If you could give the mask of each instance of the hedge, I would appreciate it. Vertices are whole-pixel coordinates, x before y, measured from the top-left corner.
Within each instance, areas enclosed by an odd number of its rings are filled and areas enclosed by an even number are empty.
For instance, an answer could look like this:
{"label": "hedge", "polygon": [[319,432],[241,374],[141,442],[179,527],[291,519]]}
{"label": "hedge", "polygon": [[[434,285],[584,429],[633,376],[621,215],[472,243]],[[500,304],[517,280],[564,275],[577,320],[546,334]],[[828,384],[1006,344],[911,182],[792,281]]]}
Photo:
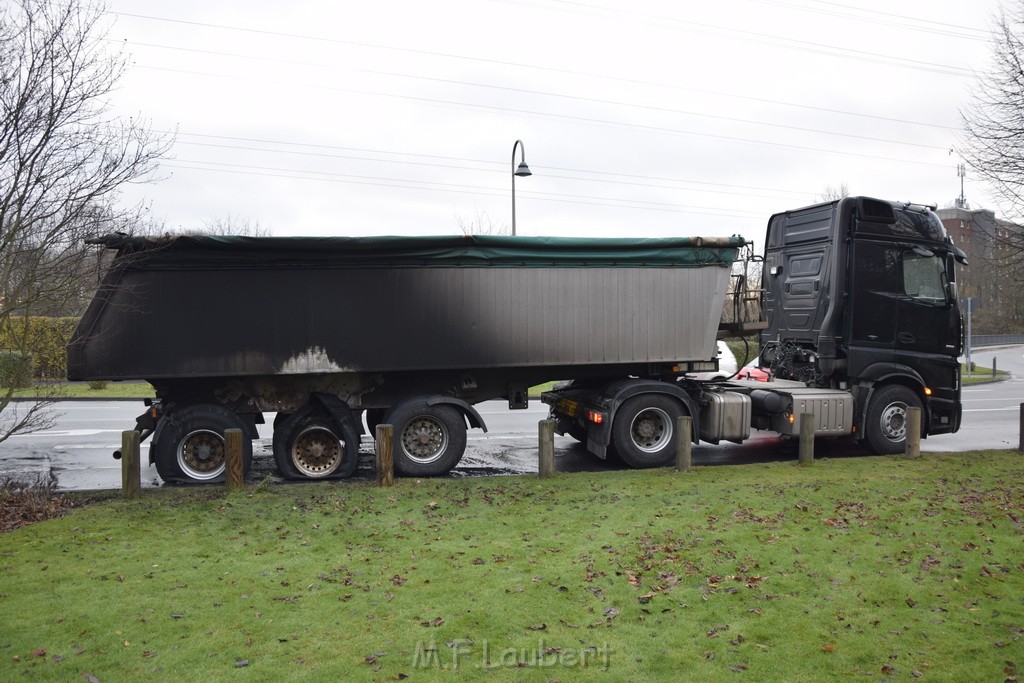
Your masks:
{"label": "hedge", "polygon": [[7,388],[25,388],[32,385],[32,374],[33,360],[31,355],[25,355],[18,351],[0,351],[0,387]]}
{"label": "hedge", "polygon": [[78,323],[78,318],[72,317],[55,318],[38,316],[11,318],[0,323],[0,352],[14,352],[30,356],[34,361],[34,378],[42,380],[58,380],[66,378],[66,347]]}

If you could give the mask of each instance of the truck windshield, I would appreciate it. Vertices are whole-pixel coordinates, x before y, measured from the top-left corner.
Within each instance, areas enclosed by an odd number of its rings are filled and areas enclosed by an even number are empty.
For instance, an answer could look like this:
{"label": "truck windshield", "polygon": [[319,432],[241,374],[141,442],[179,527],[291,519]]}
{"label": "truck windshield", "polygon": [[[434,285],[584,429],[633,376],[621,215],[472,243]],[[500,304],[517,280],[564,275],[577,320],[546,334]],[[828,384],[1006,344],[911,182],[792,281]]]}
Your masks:
{"label": "truck windshield", "polygon": [[903,256],[903,269],[904,291],[912,298],[935,304],[948,302],[948,280],[944,258],[930,253],[924,254],[916,250],[906,251]]}

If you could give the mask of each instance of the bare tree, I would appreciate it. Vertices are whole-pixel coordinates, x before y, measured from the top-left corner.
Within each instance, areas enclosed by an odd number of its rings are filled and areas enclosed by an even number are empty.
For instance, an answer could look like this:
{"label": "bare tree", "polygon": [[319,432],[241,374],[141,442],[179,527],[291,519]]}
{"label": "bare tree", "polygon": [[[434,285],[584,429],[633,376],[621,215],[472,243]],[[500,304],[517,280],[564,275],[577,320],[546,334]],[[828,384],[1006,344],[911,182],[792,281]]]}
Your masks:
{"label": "bare tree", "polygon": [[511,229],[510,224],[497,222],[487,211],[476,208],[474,217],[470,219],[465,219],[461,216],[456,216],[456,224],[464,235],[480,234],[483,235],[511,235]]}
{"label": "bare tree", "polygon": [[[1024,3],[1019,0],[1008,9],[1003,6],[994,21],[991,69],[980,74],[969,105],[962,110],[964,132],[959,150],[974,173],[987,184],[1004,216],[1019,223],[1024,216]],[[1017,281],[1024,275],[1024,233],[1019,226],[993,221],[980,226],[1001,251]]]}
{"label": "bare tree", "polygon": [[[135,119],[124,121],[111,116],[109,97],[128,67],[125,55],[108,51],[105,42],[104,8],[87,0],[10,0],[0,6],[0,324],[9,327],[16,350],[27,352],[20,334],[29,315],[73,312],[84,298],[83,288],[95,283],[89,276],[96,255],[85,247],[84,239],[131,223],[137,210],[118,207],[119,190],[127,183],[148,179],[173,140],[153,133],[145,122]],[[13,434],[43,427],[49,420],[44,403],[16,408],[11,405],[12,388],[0,390],[0,442]]]}
{"label": "bare tree", "polygon": [[257,220],[242,216],[229,214],[223,217],[213,218],[204,221],[202,229],[198,232],[202,234],[219,235],[234,235],[252,237],[266,237],[272,234],[271,230],[262,226]]}
{"label": "bare tree", "polygon": [[826,186],[822,193],[818,195],[818,201],[823,202],[830,202],[850,196],[849,188],[846,182],[842,182],[834,187],[831,184]]}

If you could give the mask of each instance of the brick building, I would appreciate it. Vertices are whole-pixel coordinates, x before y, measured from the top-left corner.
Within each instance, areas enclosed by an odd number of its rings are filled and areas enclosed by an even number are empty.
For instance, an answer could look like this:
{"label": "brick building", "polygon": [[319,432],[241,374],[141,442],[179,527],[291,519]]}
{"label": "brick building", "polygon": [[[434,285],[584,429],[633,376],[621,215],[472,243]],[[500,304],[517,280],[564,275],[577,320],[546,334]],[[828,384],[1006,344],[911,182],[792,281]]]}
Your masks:
{"label": "brick building", "polygon": [[1003,334],[1024,333],[1024,297],[1020,291],[1021,275],[1022,242],[1024,227],[1012,222],[997,218],[992,210],[953,207],[936,210],[937,214],[955,244],[967,254],[969,267],[958,267],[957,277],[961,304],[965,313],[968,297],[972,300],[972,325],[974,334]]}

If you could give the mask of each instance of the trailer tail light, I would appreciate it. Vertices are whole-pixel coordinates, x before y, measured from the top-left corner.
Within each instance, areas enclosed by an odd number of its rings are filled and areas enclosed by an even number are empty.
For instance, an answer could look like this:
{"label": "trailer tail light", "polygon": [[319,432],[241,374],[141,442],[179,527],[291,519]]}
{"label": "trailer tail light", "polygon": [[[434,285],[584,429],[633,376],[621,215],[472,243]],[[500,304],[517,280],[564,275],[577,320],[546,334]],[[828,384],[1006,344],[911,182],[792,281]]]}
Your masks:
{"label": "trailer tail light", "polygon": [[604,423],[605,415],[599,411],[591,410],[587,410],[587,420],[595,424],[599,424],[599,425]]}
{"label": "trailer tail light", "polygon": [[789,424],[793,425],[795,422],[795,415],[792,413],[787,413],[787,419],[789,423]]}

